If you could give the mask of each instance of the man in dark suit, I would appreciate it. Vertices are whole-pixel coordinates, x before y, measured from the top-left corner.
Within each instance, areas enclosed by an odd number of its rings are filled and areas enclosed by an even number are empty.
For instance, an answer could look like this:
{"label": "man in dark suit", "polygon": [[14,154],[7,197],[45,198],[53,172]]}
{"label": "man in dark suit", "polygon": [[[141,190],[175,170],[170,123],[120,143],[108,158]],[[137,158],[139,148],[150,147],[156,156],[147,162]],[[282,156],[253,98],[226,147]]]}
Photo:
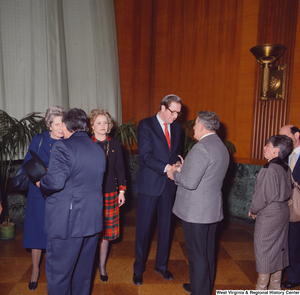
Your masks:
{"label": "man in dark suit", "polygon": [[176,188],[175,183],[168,178],[166,172],[178,161],[181,127],[179,123],[174,122],[180,114],[182,105],[181,100],[178,96],[170,94],[164,97],[160,106],[160,110],[155,116],[144,119],[139,123],[138,134],[138,143],[140,159],[140,165],[135,184],[135,190],[138,194],[138,202],[136,222],[135,256],[133,282],[136,286],[143,283],[143,275],[147,258],[147,254],[149,249],[149,241],[150,229],[154,216],[157,210],[158,231],[157,250],[155,264],[155,271],[160,274],[167,280],[173,280],[173,275],[167,268],[169,248],[170,231],[172,210]]}
{"label": "man in dark suit", "polygon": [[[289,222],[289,256],[290,264],[287,270],[287,281],[282,283],[282,287],[287,288],[294,288],[300,285],[300,222]],[[280,129],[279,134],[282,135],[286,135],[292,139],[293,143],[293,150],[292,154],[288,157],[288,163],[292,171],[293,176],[296,182],[300,183],[300,163],[299,159],[300,151],[300,130],[296,127],[292,125],[285,125]]]}
{"label": "man in dark suit", "polygon": [[63,126],[64,140],[56,142],[52,149],[48,173],[40,180],[40,186],[43,196],[46,196],[45,215],[45,222],[44,229],[47,235],[46,262],[47,290],[49,295],[70,294],[76,294],[80,295],[89,294],[90,290],[92,270],[98,239],[98,233],[102,230],[103,216],[102,210],[103,206],[102,184],[106,161],[104,150],[87,136],[88,124],[88,119],[84,111],[79,109],[70,109],[63,114]]}
{"label": "man in dark suit", "polygon": [[221,188],[229,165],[229,154],[226,147],[216,133],[219,128],[219,119],[218,115],[212,112],[200,111],[198,113],[194,128],[194,136],[198,141],[188,154],[182,166],[178,168],[174,165],[167,175],[178,185],[175,202],[173,209],[173,213],[182,219],[182,225],[184,232],[189,265],[190,280],[190,284],[184,284],[183,288],[194,295],[208,295],[212,294],[215,276],[215,236],[217,225],[223,218],[223,205]]}

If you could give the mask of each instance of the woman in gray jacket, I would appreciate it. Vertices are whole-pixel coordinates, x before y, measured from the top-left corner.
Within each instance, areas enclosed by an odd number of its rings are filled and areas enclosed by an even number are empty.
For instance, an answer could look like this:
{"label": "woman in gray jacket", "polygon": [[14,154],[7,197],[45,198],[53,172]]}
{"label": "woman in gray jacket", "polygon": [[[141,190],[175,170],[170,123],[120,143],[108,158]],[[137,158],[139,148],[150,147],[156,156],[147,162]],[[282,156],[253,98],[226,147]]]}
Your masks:
{"label": "woman in gray jacket", "polygon": [[281,289],[281,279],[282,269],[289,265],[288,248],[289,209],[288,201],[292,193],[291,172],[289,167],[283,159],[289,155],[293,149],[293,144],[291,139],[284,135],[276,135],[271,137],[267,140],[267,144],[264,148],[264,157],[269,161],[260,171],[256,179],[255,188],[249,212],[249,216],[256,220],[254,235],[254,245],[256,265],[256,270],[258,273],[258,278],[256,288],[258,290],[276,290]]}

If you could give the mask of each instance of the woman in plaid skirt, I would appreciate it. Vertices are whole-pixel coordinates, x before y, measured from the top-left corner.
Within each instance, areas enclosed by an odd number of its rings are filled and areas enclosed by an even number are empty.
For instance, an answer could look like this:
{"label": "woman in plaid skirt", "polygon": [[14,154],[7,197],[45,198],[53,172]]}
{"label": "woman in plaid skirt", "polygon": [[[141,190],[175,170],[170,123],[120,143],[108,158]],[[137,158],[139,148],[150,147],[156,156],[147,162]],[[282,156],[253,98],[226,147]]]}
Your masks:
{"label": "woman in plaid skirt", "polygon": [[117,138],[112,138],[107,134],[111,131],[113,124],[110,114],[106,111],[102,109],[93,109],[89,115],[90,123],[90,128],[92,135],[92,140],[99,144],[105,151],[107,160],[106,169],[103,181],[104,209],[104,215],[103,230],[100,234],[101,241],[100,242],[100,259],[99,264],[100,278],[103,282],[107,282],[108,278],[106,271],[106,264],[109,242],[118,238],[119,236],[119,207],[125,203],[125,192],[126,188],[125,171],[122,152],[122,147]]}

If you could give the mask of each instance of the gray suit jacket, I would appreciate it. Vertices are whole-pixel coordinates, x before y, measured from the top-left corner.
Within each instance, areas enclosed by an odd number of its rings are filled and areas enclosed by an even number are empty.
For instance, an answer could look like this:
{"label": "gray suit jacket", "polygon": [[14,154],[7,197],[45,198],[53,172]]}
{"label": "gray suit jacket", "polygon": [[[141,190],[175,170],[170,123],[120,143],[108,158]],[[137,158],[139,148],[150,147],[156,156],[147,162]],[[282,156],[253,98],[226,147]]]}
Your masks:
{"label": "gray suit jacket", "polygon": [[229,162],[229,154],[227,149],[221,140],[215,133],[200,140],[192,149],[187,156],[180,172],[174,171],[174,181],[178,186],[175,203],[173,209],[173,213],[186,222],[197,223],[214,223],[223,219],[223,205],[221,188],[222,188],[224,178],[228,168]]}

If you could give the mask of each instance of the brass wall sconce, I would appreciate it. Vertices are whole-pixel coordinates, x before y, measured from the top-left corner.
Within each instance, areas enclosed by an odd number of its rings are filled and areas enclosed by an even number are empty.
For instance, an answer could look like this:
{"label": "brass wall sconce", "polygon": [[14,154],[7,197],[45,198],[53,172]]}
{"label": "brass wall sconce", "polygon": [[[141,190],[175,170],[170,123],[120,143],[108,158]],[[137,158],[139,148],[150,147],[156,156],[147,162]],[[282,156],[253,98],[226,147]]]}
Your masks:
{"label": "brass wall sconce", "polygon": [[260,100],[263,101],[264,106],[268,100],[283,100],[284,98],[285,87],[286,71],[286,64],[282,65],[273,65],[273,63],[279,59],[284,53],[287,48],[283,45],[275,44],[266,44],[253,47],[250,49],[251,53],[255,56],[256,60],[261,64],[261,70],[260,93]]}

